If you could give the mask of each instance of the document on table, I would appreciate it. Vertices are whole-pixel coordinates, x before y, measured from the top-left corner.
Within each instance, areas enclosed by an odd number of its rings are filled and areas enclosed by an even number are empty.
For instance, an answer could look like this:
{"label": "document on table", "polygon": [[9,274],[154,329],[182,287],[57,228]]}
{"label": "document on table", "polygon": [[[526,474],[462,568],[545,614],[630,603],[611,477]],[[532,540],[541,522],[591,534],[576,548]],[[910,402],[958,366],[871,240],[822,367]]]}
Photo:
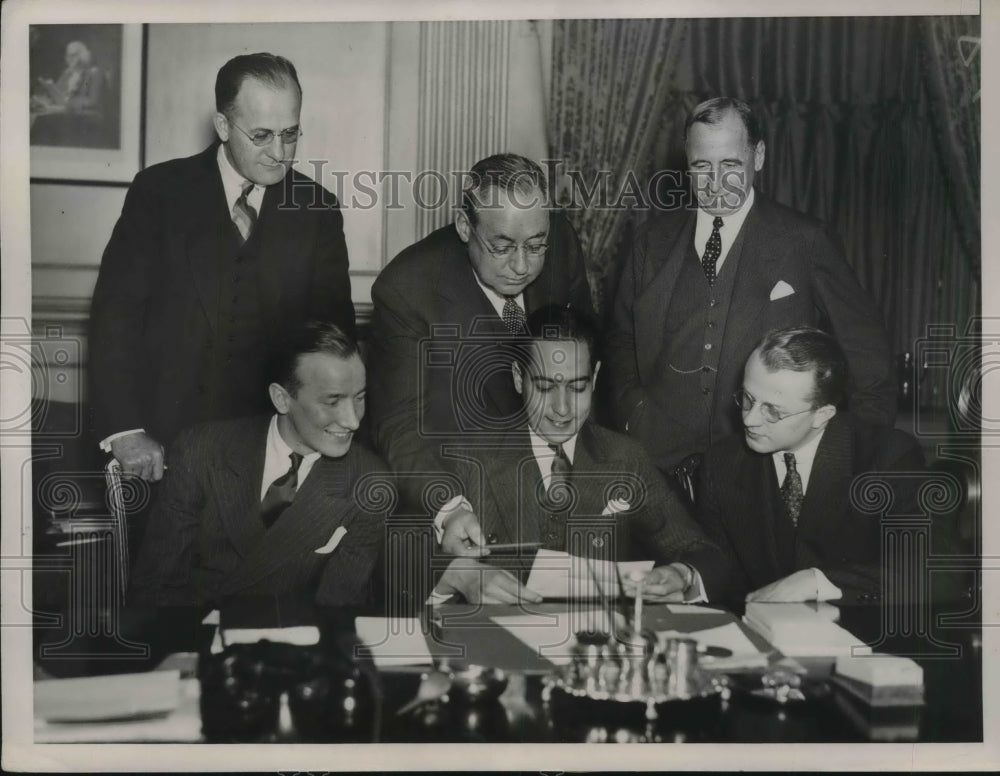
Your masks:
{"label": "document on table", "polygon": [[793,657],[831,657],[870,654],[872,649],[855,636],[831,620],[831,607],[827,606],[818,610],[805,603],[771,603],[753,602],[746,605],[745,622],[786,655]]}
{"label": "document on table", "polygon": [[619,595],[619,575],[624,579],[634,571],[647,571],[653,568],[654,561],[620,562],[586,558],[552,550],[539,549],[525,586],[547,599],[597,599],[603,596],[613,598]]}
{"label": "document on table", "polygon": [[375,665],[380,668],[432,664],[431,656],[419,618],[397,618],[357,617],[355,621],[356,632],[360,640],[371,652]]}

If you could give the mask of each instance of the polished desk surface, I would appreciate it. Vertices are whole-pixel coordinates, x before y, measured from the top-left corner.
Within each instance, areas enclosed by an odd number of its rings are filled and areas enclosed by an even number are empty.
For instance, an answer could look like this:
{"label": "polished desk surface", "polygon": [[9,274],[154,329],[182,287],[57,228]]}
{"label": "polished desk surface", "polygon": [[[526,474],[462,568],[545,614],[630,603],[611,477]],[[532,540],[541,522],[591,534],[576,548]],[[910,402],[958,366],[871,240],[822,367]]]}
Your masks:
{"label": "polished desk surface", "polygon": [[[499,701],[473,704],[452,698],[401,716],[395,712],[415,696],[423,669],[415,666],[378,670],[378,719],[359,740],[390,742],[659,742],[742,743],[904,741],[981,741],[983,736],[981,628],[973,622],[937,628],[932,636],[915,634],[885,637],[886,623],[913,622],[905,616],[889,616],[879,607],[843,607],[839,623],[877,651],[910,656],[924,668],[925,705],[882,709],[851,702],[825,682],[833,668],[833,659],[800,659],[809,677],[807,700],[783,705],[737,691],[725,702],[716,697],[659,704],[659,720],[647,722],[642,703],[617,704],[572,700],[557,692],[545,700],[543,676],[554,667],[508,632],[489,621],[491,617],[525,613],[516,606],[445,605],[434,609],[431,645],[458,645],[464,654],[457,661],[504,668],[510,680]],[[112,723],[36,724],[36,741],[204,741],[199,725],[198,680],[192,676],[195,655],[189,653],[180,706],[166,718]],[[646,605],[644,620],[654,629],[699,630],[732,621],[730,614],[675,615],[661,605]],[[135,670],[135,660],[116,668],[111,661],[38,660],[35,667],[39,674],[62,676]],[[310,619],[320,627],[322,647],[351,631],[354,615],[366,612],[313,610],[309,614],[296,613],[294,623]],[[204,651],[214,629],[202,625],[191,629],[171,627],[168,649],[176,652],[181,641],[192,651]],[[297,741],[283,706],[280,724],[256,741]],[[565,611],[565,604],[533,604],[531,611],[542,614]],[[186,657],[173,654],[158,667],[183,667]],[[767,644],[753,633],[758,645],[767,650]],[[252,605],[249,610],[260,612],[268,608]]]}

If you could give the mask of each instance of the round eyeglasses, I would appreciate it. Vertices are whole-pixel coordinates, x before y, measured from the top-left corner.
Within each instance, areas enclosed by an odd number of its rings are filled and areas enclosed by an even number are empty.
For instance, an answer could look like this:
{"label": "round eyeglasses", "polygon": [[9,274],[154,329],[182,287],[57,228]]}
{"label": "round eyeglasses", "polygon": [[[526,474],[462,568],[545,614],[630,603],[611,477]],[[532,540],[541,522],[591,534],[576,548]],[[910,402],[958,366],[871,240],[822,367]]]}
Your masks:
{"label": "round eyeglasses", "polygon": [[[760,402],[760,412],[763,419],[769,423],[777,423],[790,417],[812,411],[811,407],[800,411],[789,413],[782,413],[773,405],[767,402]],[[757,401],[751,394],[744,389],[740,389],[733,394],[734,401],[741,411],[745,414],[750,412]]]}
{"label": "round eyeglasses", "polygon": [[237,128],[247,137],[252,141],[255,146],[263,147],[271,144],[276,136],[280,137],[282,143],[286,145],[294,143],[303,135],[302,130],[297,126],[284,129],[277,132],[267,129],[259,129],[252,133],[248,132],[237,124],[231,118],[226,117],[228,122]]}
{"label": "round eyeglasses", "polygon": [[496,248],[490,245],[484,240],[475,227],[470,225],[470,230],[482,246],[490,255],[499,260],[509,260],[519,251],[523,250],[526,256],[532,258],[537,258],[543,256],[549,245],[544,243],[523,244],[519,245],[512,243],[507,244],[500,248]]}

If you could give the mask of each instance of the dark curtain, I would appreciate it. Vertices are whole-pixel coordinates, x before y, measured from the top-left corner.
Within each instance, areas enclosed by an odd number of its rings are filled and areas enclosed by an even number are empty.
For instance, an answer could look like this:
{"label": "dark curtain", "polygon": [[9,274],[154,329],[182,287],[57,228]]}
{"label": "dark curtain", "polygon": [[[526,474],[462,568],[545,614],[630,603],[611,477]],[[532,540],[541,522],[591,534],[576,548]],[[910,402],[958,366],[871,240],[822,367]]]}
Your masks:
{"label": "dark curtain", "polygon": [[[765,129],[766,161],[755,185],[772,198],[829,222],[843,238],[849,263],[883,310],[895,351],[912,352],[929,325],[954,324],[960,333],[979,308],[979,169],[978,56],[967,66],[961,58],[958,37],[978,37],[978,17],[923,18],[919,17],[824,19],[704,19],[684,21],[678,56],[668,69],[673,86],[658,123],[659,131],[648,161],[639,160],[640,170],[676,170],[678,175],[661,180],[657,201],[670,202],[670,187],[683,189],[683,119],[693,106],[710,96],[729,95],[747,100],[761,115]],[[606,234],[598,252],[586,231],[583,236],[595,277],[614,278],[628,249],[627,228]],[[568,99],[565,93],[590,89],[586,82],[569,82],[553,67],[553,101]],[[655,211],[639,207],[618,216],[618,224],[639,224]],[[922,392],[931,403],[944,404],[945,385]],[[572,58],[572,50],[559,46],[560,27],[556,29],[556,48]],[[649,83],[646,91],[659,94],[663,83]],[[577,132],[586,137],[588,125],[583,119]],[[621,21],[589,22],[614,26]]]}
{"label": "dark curtain", "polygon": [[549,135],[552,160],[560,160],[559,179],[553,182],[562,202],[579,206],[579,197],[572,196],[574,188],[596,192],[592,204],[576,208],[570,216],[589,254],[588,275],[598,310],[604,304],[606,275],[611,262],[600,259],[612,252],[625,226],[627,213],[617,206],[617,193],[631,184],[626,177],[644,181],[649,175],[654,159],[651,150],[661,130],[659,119],[671,92],[673,65],[679,55],[685,23],[668,19],[637,20],[558,20],[554,23],[553,66],[553,90],[550,107]]}

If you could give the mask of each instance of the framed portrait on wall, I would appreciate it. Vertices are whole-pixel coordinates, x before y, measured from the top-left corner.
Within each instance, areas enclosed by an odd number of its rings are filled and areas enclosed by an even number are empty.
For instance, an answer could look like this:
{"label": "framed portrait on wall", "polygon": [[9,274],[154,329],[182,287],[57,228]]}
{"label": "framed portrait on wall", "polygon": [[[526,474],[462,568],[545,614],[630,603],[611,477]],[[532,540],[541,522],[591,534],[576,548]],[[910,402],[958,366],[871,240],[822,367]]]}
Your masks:
{"label": "framed portrait on wall", "polygon": [[143,24],[38,24],[29,26],[29,109],[30,175],[33,180],[99,181],[128,183],[141,167],[143,51]]}

